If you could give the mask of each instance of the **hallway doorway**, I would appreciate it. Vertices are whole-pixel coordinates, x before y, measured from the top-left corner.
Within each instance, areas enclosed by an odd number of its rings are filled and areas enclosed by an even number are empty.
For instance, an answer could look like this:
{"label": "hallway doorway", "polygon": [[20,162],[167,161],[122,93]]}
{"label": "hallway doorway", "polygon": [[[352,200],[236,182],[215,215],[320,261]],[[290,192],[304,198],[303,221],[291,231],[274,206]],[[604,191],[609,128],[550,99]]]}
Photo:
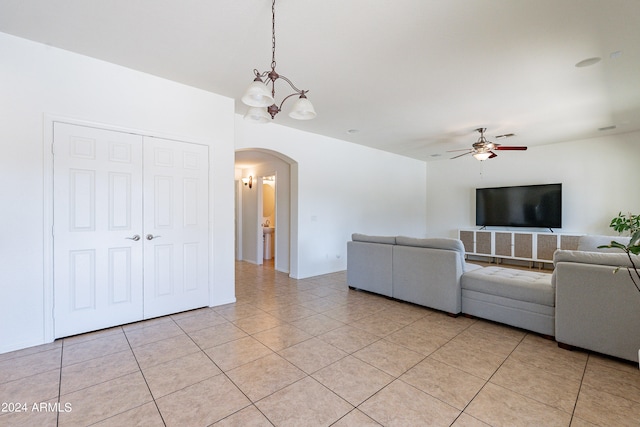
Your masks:
{"label": "hallway doorway", "polygon": [[275,270],[286,273],[297,278],[297,192],[292,190],[297,188],[297,163],[283,154],[263,149],[237,150],[235,163],[236,191],[236,259],[263,266],[267,262],[272,263]]}

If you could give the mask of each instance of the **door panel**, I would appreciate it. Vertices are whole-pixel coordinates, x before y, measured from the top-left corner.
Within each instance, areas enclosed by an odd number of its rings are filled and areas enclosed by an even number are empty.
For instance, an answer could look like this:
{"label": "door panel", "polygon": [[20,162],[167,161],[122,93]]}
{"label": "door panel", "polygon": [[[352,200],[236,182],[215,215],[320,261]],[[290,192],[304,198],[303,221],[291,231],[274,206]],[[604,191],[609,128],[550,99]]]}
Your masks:
{"label": "door panel", "polygon": [[95,250],[78,250],[69,252],[69,283],[71,290],[71,310],[75,312],[90,309],[95,309],[96,303],[95,297],[96,285],[95,281],[96,277],[95,272]]}
{"label": "door panel", "polygon": [[199,145],[149,137],[144,137],[144,191],[146,196],[144,200],[145,248],[144,317],[149,318],[208,305],[208,147]]}
{"label": "door panel", "polygon": [[142,160],[142,137],[134,135],[60,123],[54,123],[54,329],[56,338],[139,320],[143,317],[142,306],[142,271],[143,241],[129,240],[133,235],[142,233],[142,177],[139,171]]}
{"label": "door panel", "polygon": [[115,173],[109,173],[109,229],[113,231],[116,230],[130,230],[132,225],[131,222],[131,174]]}
{"label": "door panel", "polygon": [[125,302],[130,300],[132,291],[131,274],[131,248],[111,248],[109,251],[109,276],[108,281],[109,301],[116,304]]}

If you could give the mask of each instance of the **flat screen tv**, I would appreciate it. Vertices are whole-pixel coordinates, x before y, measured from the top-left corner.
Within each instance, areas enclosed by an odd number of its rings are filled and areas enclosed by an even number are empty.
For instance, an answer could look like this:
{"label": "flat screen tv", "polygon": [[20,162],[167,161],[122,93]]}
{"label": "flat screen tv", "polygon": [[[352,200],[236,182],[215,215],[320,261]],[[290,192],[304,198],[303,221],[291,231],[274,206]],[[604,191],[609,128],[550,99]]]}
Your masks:
{"label": "flat screen tv", "polygon": [[476,225],[485,227],[492,226],[524,227],[539,228],[562,228],[562,183],[555,184],[533,185],[487,188],[476,188]]}

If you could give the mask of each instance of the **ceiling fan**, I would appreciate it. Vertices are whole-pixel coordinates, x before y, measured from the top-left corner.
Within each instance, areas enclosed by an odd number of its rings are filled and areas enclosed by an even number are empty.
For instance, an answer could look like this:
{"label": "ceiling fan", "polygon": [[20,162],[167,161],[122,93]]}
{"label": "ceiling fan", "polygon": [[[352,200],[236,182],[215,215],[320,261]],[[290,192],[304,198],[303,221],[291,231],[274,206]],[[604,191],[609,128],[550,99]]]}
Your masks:
{"label": "ceiling fan", "polygon": [[[473,144],[471,149],[457,150],[452,150],[447,152],[463,151],[467,151],[467,152],[451,158],[454,159],[464,156],[468,154],[472,154],[474,158],[481,161],[497,157],[494,151],[504,150],[519,151],[527,150],[527,146],[506,146],[488,141],[484,135],[486,128],[479,128],[475,130],[480,133],[480,138]],[[512,134],[505,134],[500,137],[506,137],[515,136]]]}

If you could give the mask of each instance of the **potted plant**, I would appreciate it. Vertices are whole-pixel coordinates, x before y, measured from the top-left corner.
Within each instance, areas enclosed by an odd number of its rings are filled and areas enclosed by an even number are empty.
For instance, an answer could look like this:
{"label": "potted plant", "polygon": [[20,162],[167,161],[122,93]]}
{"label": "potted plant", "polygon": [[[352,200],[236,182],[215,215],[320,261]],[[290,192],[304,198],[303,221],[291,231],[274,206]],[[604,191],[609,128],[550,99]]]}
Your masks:
{"label": "potted plant", "polygon": [[[639,266],[635,263],[633,255],[640,255],[640,215],[636,215],[629,213],[624,215],[620,211],[618,215],[611,220],[610,227],[619,233],[629,232],[630,240],[628,244],[623,244],[616,241],[611,241],[609,245],[603,245],[598,248],[615,248],[624,251],[627,255],[632,267],[626,267],[629,276],[636,288],[640,291],[640,275]],[[621,267],[614,269],[614,273],[618,272]]]}

